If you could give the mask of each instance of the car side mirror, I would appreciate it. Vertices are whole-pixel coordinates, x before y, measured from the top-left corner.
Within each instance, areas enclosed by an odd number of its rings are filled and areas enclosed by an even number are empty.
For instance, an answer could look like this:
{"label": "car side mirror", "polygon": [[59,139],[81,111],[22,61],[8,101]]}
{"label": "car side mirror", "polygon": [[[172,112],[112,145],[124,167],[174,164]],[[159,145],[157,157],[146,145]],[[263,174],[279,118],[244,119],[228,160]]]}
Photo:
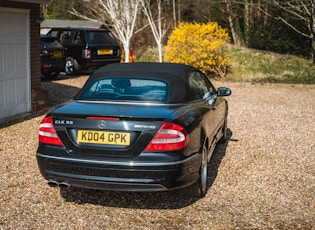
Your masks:
{"label": "car side mirror", "polygon": [[227,96],[231,95],[231,90],[229,88],[223,87],[219,87],[217,90],[218,97],[219,96]]}

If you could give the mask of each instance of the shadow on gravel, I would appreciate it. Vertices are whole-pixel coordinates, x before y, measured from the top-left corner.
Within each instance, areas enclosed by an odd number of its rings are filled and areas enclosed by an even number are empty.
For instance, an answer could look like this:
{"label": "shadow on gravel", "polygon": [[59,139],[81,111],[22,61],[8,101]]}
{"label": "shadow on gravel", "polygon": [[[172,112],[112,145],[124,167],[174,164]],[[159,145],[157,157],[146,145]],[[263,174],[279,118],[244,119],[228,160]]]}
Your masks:
{"label": "shadow on gravel", "polygon": [[90,75],[94,72],[92,71],[82,71],[82,72],[76,75],[71,75],[73,76],[68,75],[67,76],[65,72],[61,72],[59,76],[56,78],[52,80],[42,79],[42,82],[59,81],[63,80],[77,78],[75,77],[80,77],[86,75]]}
{"label": "shadow on gravel", "polygon": [[[78,204],[89,204],[121,208],[144,209],[179,209],[190,205],[197,201],[198,199],[185,196],[182,190],[177,190],[165,192],[118,192],[99,190],[95,190],[71,187],[70,189],[66,190],[61,189],[60,192],[61,196],[68,202],[74,202]],[[207,191],[212,186],[218,174],[218,170],[226,152],[227,147],[232,135],[231,129],[228,129],[228,141],[224,144],[218,144],[213,153],[208,166],[209,167],[208,176],[208,186]]]}
{"label": "shadow on gravel", "polygon": [[72,99],[79,90],[79,88],[67,85],[61,84],[56,81],[51,82],[47,81],[42,83],[42,89],[46,90],[48,94],[48,106],[54,106],[63,103]]}
{"label": "shadow on gravel", "polygon": [[63,103],[72,99],[79,90],[80,88],[63,84],[58,82],[59,81],[71,78],[76,78],[72,76],[70,77],[66,75],[60,75],[56,80],[52,81],[43,81],[41,85],[43,90],[46,90],[48,95],[48,106],[54,106]]}
{"label": "shadow on gravel", "polygon": [[225,155],[228,144],[231,141],[236,141],[238,140],[231,139],[233,133],[232,132],[228,127],[227,132],[227,139],[226,143],[222,144],[217,144],[217,145],[211,157],[210,161],[208,165],[208,184],[209,188],[212,186],[218,174],[219,167]]}

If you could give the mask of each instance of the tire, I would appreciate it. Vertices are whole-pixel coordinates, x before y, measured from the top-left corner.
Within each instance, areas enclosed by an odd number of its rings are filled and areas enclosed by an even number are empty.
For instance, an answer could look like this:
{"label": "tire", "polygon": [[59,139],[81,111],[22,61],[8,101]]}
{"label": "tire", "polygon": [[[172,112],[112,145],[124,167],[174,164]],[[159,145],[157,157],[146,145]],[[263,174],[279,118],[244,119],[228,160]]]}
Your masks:
{"label": "tire", "polygon": [[208,183],[207,185],[208,169],[208,153],[206,145],[204,143],[201,154],[202,155],[200,168],[199,171],[199,177],[196,183],[192,184],[191,186],[187,187],[185,192],[188,196],[196,198],[202,198],[206,195],[207,189]]}
{"label": "tire", "polygon": [[77,75],[75,74],[79,74],[78,73],[81,68],[77,61],[71,57],[67,57],[66,59],[65,70],[66,74],[72,76]]}
{"label": "tire", "polygon": [[223,144],[227,142],[227,117],[225,117],[224,123],[222,129],[222,133],[223,135],[218,142],[219,144]]}

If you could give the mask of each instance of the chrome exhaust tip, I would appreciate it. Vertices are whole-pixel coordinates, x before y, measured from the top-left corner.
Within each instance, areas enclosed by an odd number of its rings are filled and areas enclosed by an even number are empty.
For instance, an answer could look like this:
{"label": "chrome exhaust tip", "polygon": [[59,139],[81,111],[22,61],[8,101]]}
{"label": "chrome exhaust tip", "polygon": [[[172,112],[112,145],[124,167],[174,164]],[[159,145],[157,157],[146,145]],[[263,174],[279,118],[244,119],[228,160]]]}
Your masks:
{"label": "chrome exhaust tip", "polygon": [[48,182],[48,185],[51,187],[58,187],[59,183],[59,182],[51,180]]}
{"label": "chrome exhaust tip", "polygon": [[60,182],[59,184],[59,188],[64,189],[69,189],[71,185],[68,183],[64,182]]}

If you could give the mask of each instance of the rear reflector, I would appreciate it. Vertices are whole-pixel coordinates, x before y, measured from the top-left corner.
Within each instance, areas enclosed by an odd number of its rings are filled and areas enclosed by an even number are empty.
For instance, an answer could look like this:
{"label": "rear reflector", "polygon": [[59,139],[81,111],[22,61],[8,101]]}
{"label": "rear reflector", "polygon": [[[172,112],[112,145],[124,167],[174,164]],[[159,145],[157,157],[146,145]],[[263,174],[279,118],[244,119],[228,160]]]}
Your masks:
{"label": "rear reflector", "polygon": [[175,124],[167,122],[164,122],[161,127],[157,133],[146,148],[145,151],[170,151],[179,150],[187,146],[187,145],[189,141],[189,137],[187,132],[182,126]]}
{"label": "rear reflector", "polygon": [[46,117],[41,121],[39,131],[39,142],[47,144],[55,145],[59,146],[63,146],[63,145],[57,134],[53,124],[52,117]]}

